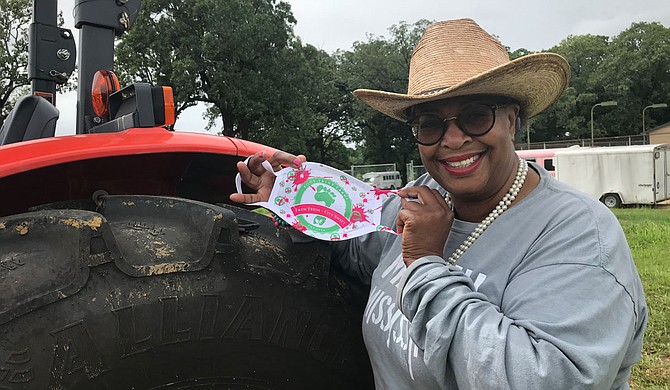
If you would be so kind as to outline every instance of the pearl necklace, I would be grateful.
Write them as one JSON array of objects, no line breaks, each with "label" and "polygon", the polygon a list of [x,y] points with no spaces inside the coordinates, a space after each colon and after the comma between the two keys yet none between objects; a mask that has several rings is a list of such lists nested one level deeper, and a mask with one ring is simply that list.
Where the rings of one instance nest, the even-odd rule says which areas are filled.
[{"label": "pearl necklace", "polygon": [[[475,229],[447,260],[448,265],[454,265],[463,254],[492,223],[500,215],[507,210],[518,194],[525,181],[528,170],[528,163],[519,157],[519,164],[514,182],[504,197],[485,219],[481,221]],[[453,206],[450,195],[447,192],[445,199],[450,208],[453,210]]]}]

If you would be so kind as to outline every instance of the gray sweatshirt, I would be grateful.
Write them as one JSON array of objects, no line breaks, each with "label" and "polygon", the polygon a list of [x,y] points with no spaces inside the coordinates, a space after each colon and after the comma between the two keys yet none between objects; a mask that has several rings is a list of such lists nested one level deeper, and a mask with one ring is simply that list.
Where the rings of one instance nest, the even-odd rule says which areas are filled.
[{"label": "gray sweatshirt", "polygon": [[[335,244],[334,257],[346,270],[372,285],[363,320],[363,333],[374,371],[377,389],[627,389],[631,366],[639,359],[647,317],[647,308],[641,283],[624,235],[615,216],[599,202],[557,181],[536,165],[531,166],[541,174],[541,181],[531,194],[502,214],[452,267],[444,261],[478,224],[455,220],[443,257],[432,256],[419,259],[407,268],[401,258],[401,237],[382,232]],[[384,204],[382,224],[393,227],[400,203],[396,197]],[[427,174],[414,182],[444,191]]]}]

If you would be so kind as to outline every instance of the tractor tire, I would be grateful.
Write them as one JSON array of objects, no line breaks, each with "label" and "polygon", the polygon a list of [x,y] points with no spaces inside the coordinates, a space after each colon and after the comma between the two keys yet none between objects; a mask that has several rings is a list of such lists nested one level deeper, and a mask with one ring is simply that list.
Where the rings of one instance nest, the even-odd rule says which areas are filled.
[{"label": "tractor tire", "polygon": [[0,330],[0,389],[109,389],[373,389],[371,369],[361,336],[361,317],[367,292],[364,287],[355,285],[331,269],[328,243],[306,240],[290,227],[277,229],[269,218],[238,207],[216,205],[177,198],[142,196],[102,196],[93,201],[70,201],[42,206],[24,214],[0,218]]}]

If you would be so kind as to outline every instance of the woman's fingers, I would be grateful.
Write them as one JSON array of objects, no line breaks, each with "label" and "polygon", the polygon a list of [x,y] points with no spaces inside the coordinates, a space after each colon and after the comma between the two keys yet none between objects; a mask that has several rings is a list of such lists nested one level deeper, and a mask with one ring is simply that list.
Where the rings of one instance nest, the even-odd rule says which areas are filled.
[{"label": "woman's fingers", "polygon": [[[247,165],[250,172],[257,176],[261,176],[267,169],[263,166],[263,162],[267,159],[266,158],[265,152],[260,152],[255,154],[248,160]],[[244,177],[242,177],[242,178],[244,182]]]},{"label": "woman's fingers", "polygon": [[419,205],[444,205],[446,208],[446,201],[441,193],[435,189],[432,189],[426,186],[416,186],[404,188],[398,191],[398,196],[399,196],[408,203],[402,203],[404,208],[406,205],[410,209],[416,209],[417,207],[411,203],[416,203]]},{"label": "woman's fingers", "polygon": [[296,168],[306,161],[306,157],[302,155],[297,156],[283,151],[277,151],[268,157],[266,152],[259,152],[251,156],[247,162],[238,162],[237,165],[241,180],[244,185],[256,193],[236,193],[229,196],[231,201],[242,203],[253,203],[267,201],[267,200],[274,184],[275,177],[273,173],[269,171],[270,167],[275,171],[279,171],[284,166]]},{"label": "woman's fingers", "polygon": [[277,151],[268,158],[268,160],[275,171],[280,170],[282,166],[285,166],[295,168],[299,167],[303,162],[306,162],[306,157],[303,155],[298,155],[298,156],[282,151]]},{"label": "woman's fingers", "polygon": [[419,187],[409,187],[402,190],[397,194],[401,197],[401,207],[396,222],[397,232],[402,234],[402,251],[404,263],[408,265],[419,258],[430,255],[436,255],[441,256],[453,219],[453,214],[440,193],[425,186]]},{"label": "woman's fingers", "polygon": [[[253,173],[251,169],[248,165],[243,162],[237,162],[237,168],[240,174],[240,178],[245,185],[250,188],[256,190],[260,187],[261,183],[261,175]],[[264,171],[265,173],[265,169],[261,167]]]},{"label": "woman's fingers", "polygon": [[237,193],[232,193],[229,197],[230,200],[234,202],[247,204],[260,202],[263,201],[263,200],[260,194],[256,193],[249,194]]}]

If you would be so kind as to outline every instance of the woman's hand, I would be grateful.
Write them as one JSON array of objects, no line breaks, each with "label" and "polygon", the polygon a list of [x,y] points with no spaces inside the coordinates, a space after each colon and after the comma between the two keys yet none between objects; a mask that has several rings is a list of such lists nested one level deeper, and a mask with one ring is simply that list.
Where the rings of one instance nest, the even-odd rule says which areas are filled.
[{"label": "woman's hand", "polygon": [[[242,161],[237,163],[237,168],[240,173],[240,177],[245,186],[246,186],[257,192],[248,194],[234,193],[230,195],[229,200],[240,203],[249,203],[264,202],[268,201],[275,179],[275,175],[267,170],[262,164],[266,159],[265,152],[259,152],[252,156],[246,164]],[[275,172],[281,170],[283,165],[295,168],[299,167],[307,158],[303,155],[295,155],[281,151],[277,151],[267,159]]]},{"label": "woman's hand", "polygon": [[444,247],[453,223],[454,215],[441,194],[436,190],[424,186],[404,188],[397,193],[401,198],[402,207],[398,214],[397,223],[397,232],[402,234],[402,253],[404,261],[407,266],[419,258],[430,255],[443,256]]}]

